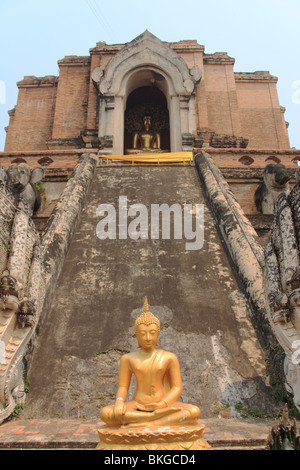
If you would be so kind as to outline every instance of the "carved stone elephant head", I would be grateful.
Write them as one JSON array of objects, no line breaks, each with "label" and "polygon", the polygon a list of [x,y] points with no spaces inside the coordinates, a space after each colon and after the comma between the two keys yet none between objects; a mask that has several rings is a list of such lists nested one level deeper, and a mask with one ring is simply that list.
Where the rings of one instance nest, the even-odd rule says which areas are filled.
[{"label": "carved stone elephant head", "polygon": [[288,171],[286,167],[280,163],[275,164],[269,164],[265,167],[263,176],[264,178],[263,182],[259,185],[255,193],[255,201],[258,212],[262,212],[264,214],[273,214],[274,210],[274,205],[277,198],[283,192],[287,194],[290,192],[290,188],[289,184],[290,176]]},{"label": "carved stone elephant head", "polygon": [[33,184],[43,179],[45,174],[44,169],[40,167],[34,168],[29,167],[26,163],[12,163],[6,171],[7,179],[7,183],[12,192],[19,197],[25,200],[31,213],[30,215],[39,208],[41,202],[39,193]]}]

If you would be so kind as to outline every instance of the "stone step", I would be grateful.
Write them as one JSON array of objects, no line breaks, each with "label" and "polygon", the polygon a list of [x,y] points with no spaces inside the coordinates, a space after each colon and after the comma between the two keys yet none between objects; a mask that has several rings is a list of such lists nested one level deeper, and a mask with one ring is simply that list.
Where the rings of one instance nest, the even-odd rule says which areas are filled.
[{"label": "stone step", "polygon": [[241,451],[254,450],[267,450],[266,446],[266,442],[263,440],[260,442],[249,442],[245,440],[245,442],[237,442],[233,440],[231,441],[229,440],[221,446],[220,443],[214,442],[212,438],[209,442],[212,447],[213,450],[230,450],[232,451],[237,450]]}]

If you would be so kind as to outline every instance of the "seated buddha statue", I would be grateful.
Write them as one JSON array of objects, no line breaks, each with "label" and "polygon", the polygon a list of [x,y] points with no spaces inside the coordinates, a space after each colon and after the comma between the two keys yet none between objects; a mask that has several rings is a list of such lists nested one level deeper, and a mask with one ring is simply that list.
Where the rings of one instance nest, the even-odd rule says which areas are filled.
[{"label": "seated buddha statue", "polygon": [[[195,423],[200,416],[200,409],[196,406],[183,403],[178,401],[182,391],[182,384],[179,363],[177,357],[172,353],[157,348],[157,342],[160,329],[160,321],[149,310],[147,299],[145,299],[144,312],[135,322],[135,332],[138,343],[138,349],[122,356],[119,369],[119,384],[115,404],[102,408],[100,415],[101,420],[109,426],[125,426],[134,427],[146,425],[161,426],[181,425]],[[132,400],[126,401],[132,375],[133,373],[136,379],[136,389]]]},{"label": "seated buddha statue", "polygon": [[133,149],[126,149],[126,154],[151,153],[162,152],[161,147],[161,137],[159,133],[151,131],[151,123],[152,121],[151,116],[143,116],[143,120],[144,130],[134,133],[133,140]]}]

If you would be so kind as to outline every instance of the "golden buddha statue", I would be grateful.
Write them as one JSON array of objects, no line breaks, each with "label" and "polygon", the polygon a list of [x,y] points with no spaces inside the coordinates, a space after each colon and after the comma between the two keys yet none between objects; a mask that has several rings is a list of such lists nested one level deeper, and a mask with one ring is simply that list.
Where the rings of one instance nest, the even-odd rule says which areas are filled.
[{"label": "golden buddha statue", "polygon": [[126,154],[152,153],[157,153],[162,152],[161,147],[161,137],[160,133],[151,131],[151,126],[152,118],[148,115],[144,115],[143,120],[144,130],[134,133],[133,140],[133,149],[126,149]]},{"label": "golden buddha statue", "polygon": [[[196,406],[182,403],[177,401],[182,393],[182,384],[179,363],[177,357],[172,353],[157,348],[157,342],[160,329],[160,322],[149,310],[147,299],[145,297],[144,312],[135,322],[135,332],[138,342],[139,349],[121,357],[119,372],[119,384],[115,404],[103,408],[100,412],[100,419],[110,427],[119,426],[125,427],[158,426],[184,426],[191,423],[196,423],[200,415],[200,409]],[[135,377],[137,386],[132,400],[125,402],[133,373]]]}]

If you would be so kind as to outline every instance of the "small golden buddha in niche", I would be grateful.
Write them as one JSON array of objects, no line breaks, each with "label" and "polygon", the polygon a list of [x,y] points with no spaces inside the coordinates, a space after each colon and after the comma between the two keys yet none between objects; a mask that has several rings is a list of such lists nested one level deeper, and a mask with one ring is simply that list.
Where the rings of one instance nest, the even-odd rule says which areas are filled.
[{"label": "small golden buddha in niche", "polygon": [[[132,427],[145,425],[162,426],[179,425],[195,423],[200,416],[200,409],[196,406],[182,403],[177,401],[182,393],[182,384],[179,363],[177,357],[172,353],[157,348],[157,342],[160,329],[160,322],[149,310],[147,299],[145,298],[144,311],[135,323],[135,332],[138,342],[139,349],[121,357],[119,372],[119,384],[115,404],[103,408],[100,412],[100,419],[109,426],[127,426]],[[133,400],[125,402],[133,373],[136,379],[136,388]]]},{"label": "small golden buddha in niche", "polygon": [[151,131],[151,125],[152,119],[150,115],[144,115],[143,120],[144,130],[134,133],[133,140],[133,149],[127,149],[126,153],[129,154],[145,153],[162,152],[161,147],[161,137],[160,133]]}]

